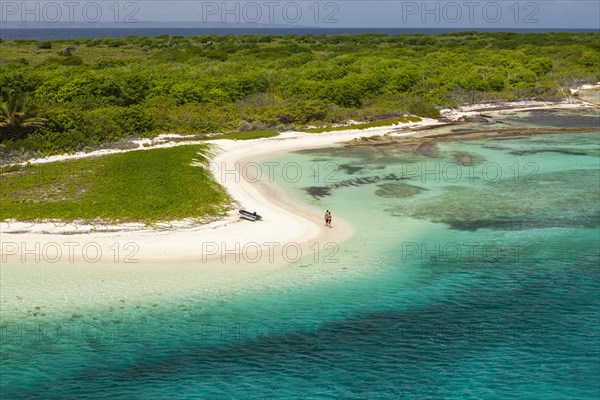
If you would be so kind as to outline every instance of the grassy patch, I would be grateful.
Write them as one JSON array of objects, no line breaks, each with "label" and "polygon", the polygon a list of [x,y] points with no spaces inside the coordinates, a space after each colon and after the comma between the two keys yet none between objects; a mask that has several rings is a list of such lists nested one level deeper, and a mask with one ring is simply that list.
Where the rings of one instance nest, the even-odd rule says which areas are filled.
[{"label": "grassy patch", "polygon": [[347,130],[352,129],[357,129],[361,130],[370,128],[394,125],[401,123],[420,122],[421,118],[413,116],[407,116],[409,117],[398,118],[380,121],[361,124],[333,127],[317,128],[302,130],[302,132],[311,133],[319,133],[337,131]]},{"label": "grassy patch", "polygon": [[209,139],[221,139],[242,140],[250,140],[254,139],[274,137],[279,136],[278,132],[270,130],[263,130],[259,131],[237,132],[211,137]]},{"label": "grassy patch", "polygon": [[65,221],[79,220],[88,221],[96,220],[109,221],[132,221],[150,223],[154,222],[222,215],[227,210],[231,200],[224,189],[216,182],[205,168],[191,165],[195,162],[202,162],[208,150],[208,145],[189,145],[170,148],[128,152],[78,160],[23,166],[17,170],[14,166],[9,168],[0,168],[0,220],[12,219],[25,220],[59,219]]}]

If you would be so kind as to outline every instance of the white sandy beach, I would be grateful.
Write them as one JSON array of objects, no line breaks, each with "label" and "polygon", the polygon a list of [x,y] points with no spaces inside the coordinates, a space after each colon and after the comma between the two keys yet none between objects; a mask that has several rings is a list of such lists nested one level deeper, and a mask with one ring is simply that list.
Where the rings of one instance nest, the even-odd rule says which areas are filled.
[{"label": "white sandy beach", "polygon": [[[218,182],[223,184],[240,207],[263,214],[264,220],[256,223],[238,219],[237,210],[224,219],[202,224],[192,221],[178,221],[160,226],[148,227],[132,224],[109,226],[94,226],[77,224],[6,222],[0,223],[0,310],[4,316],[40,316],[61,313],[85,312],[86,307],[120,308],[137,304],[153,304],[162,301],[200,294],[206,299],[217,299],[225,292],[246,293],[266,287],[283,289],[330,279],[342,279],[360,271],[336,264],[320,265],[306,261],[316,248],[323,251],[329,242],[342,246],[354,233],[351,225],[334,216],[334,228],[326,228],[323,223],[323,210],[316,210],[295,202],[263,175],[256,180],[256,163],[262,159],[278,153],[326,146],[360,137],[382,135],[398,130],[398,125],[360,130],[348,130],[317,134],[287,132],[278,137],[248,141],[214,140],[217,147],[210,168]],[[443,115],[455,117],[490,108],[489,104],[457,110],[445,110]],[[580,104],[521,104],[522,108],[587,107]],[[91,157],[98,152],[40,159],[33,162],[51,162],[72,158]],[[414,128],[439,124],[438,120],[426,120],[409,125]],[[281,268],[295,263],[300,267],[310,264],[311,268]],[[412,135],[419,133],[406,128],[400,135]],[[157,145],[163,147],[187,144],[170,142]],[[100,154],[112,153],[120,150],[102,150]],[[299,254],[305,257],[298,261]]]},{"label": "white sandy beach", "polygon": [[[241,262],[252,260],[251,264],[261,264],[266,261],[276,263],[295,258],[296,249],[317,245],[321,247],[330,242],[339,243],[352,236],[352,226],[337,217],[333,229],[326,228],[323,223],[323,210],[312,210],[289,199],[282,190],[268,182],[269,178],[258,170],[256,160],[278,153],[325,146],[363,136],[383,135],[396,126],[361,130],[349,130],[318,134],[289,132],[277,137],[250,141],[215,140],[216,154],[209,166],[216,180],[226,188],[240,208],[256,211],[264,217],[262,222],[241,221],[236,210],[224,219],[201,225],[190,226],[189,221],[174,222],[168,226],[150,228],[132,224],[113,226],[97,226],[74,224],[47,223],[3,222],[0,226],[3,245],[1,249],[3,261],[9,263],[32,259],[39,253],[41,261],[54,261],[114,263],[118,247],[121,259],[130,254],[131,261],[138,260],[140,264],[156,263],[177,265],[184,261],[203,262],[240,263],[234,253],[242,253]],[[77,155],[43,159],[36,162],[50,162],[83,156]],[[436,124],[436,120],[426,120],[409,126],[420,126]],[[174,146],[174,142],[159,146]]]},{"label": "white sandy beach", "polygon": [[[66,224],[58,222],[32,223],[14,221],[0,223],[0,255],[4,263],[21,262],[38,255],[42,260],[75,262],[112,263],[129,255],[129,260],[142,263],[178,264],[185,261],[196,262],[216,261],[224,264],[239,263],[234,253],[241,254],[241,260],[252,260],[251,265],[264,262],[279,263],[293,257],[295,247],[306,249],[317,242],[321,246],[329,242],[339,243],[352,236],[352,227],[343,220],[335,219],[335,229],[324,228],[322,210],[315,210],[294,202],[279,188],[269,183],[267,174],[259,172],[257,160],[279,153],[326,146],[360,137],[376,136],[391,133],[402,136],[419,135],[410,129],[440,124],[439,120],[425,119],[421,122],[360,130],[354,129],[317,134],[286,132],[277,137],[249,141],[215,140],[215,155],[208,165],[216,180],[225,187],[239,207],[260,213],[265,219],[255,223],[240,219],[236,209],[225,218],[203,224],[193,221],[175,221],[150,227],[138,224],[102,225]],[[570,101],[559,103],[524,101],[505,104],[480,104],[440,111],[445,120],[455,121],[464,116],[472,116],[485,110],[504,108],[514,110],[523,110],[535,108],[573,108],[590,107],[585,103]],[[165,135],[154,140],[146,139],[139,141],[139,149],[129,150],[101,150],[94,152],[49,157],[31,161],[33,163],[45,163],[121,152],[183,145],[195,142],[177,142],[167,141],[174,135]],[[283,250],[284,245],[291,243],[294,247]],[[401,133],[394,133],[400,127],[404,128]]]},{"label": "white sandy beach", "polygon": [[[347,265],[314,263],[315,249],[321,253],[318,259],[323,259],[332,249],[327,244],[343,247],[343,242],[352,236],[353,230],[349,223],[334,216],[333,228],[324,227],[322,210],[314,210],[293,201],[278,187],[269,183],[267,175],[256,180],[256,161],[278,153],[330,145],[362,136],[382,135],[398,127],[392,126],[365,130],[350,130],[319,134],[285,133],[278,137],[248,141],[217,140],[218,149],[210,167],[217,181],[223,184],[241,207],[261,213],[265,220],[258,222],[240,220],[236,211],[224,219],[201,225],[191,225],[188,221],[174,222],[168,226],[150,228],[131,224],[96,227],[72,224],[12,222],[0,224],[2,248],[0,273],[1,311],[4,316],[43,317],[55,313],[84,314],[89,307],[99,307],[110,310],[130,306],[150,306],[159,302],[174,301],[193,294],[208,299],[217,299],[228,293],[249,293],[255,290],[295,287],[333,279],[345,279],[360,271],[346,270]],[[438,124],[436,120],[427,120],[413,125]],[[286,265],[308,266],[312,268],[285,268]]]}]

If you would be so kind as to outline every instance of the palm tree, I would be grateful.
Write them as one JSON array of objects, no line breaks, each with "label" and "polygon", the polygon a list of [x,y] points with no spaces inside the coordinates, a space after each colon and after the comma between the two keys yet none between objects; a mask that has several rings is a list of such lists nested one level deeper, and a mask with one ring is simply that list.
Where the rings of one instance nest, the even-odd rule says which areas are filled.
[{"label": "palm tree", "polygon": [[37,108],[33,104],[28,104],[26,98],[21,94],[13,93],[8,96],[8,100],[0,104],[0,141],[10,139],[17,139],[25,136],[34,130],[45,125],[46,120],[39,117]]}]

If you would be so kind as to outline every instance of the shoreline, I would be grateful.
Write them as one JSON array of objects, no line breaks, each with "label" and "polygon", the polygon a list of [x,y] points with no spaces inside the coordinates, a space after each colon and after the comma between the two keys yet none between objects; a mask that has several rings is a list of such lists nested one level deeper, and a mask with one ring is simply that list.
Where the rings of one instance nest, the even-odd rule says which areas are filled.
[{"label": "shoreline", "polygon": [[[4,321],[25,319],[39,322],[47,320],[85,321],[86,316],[100,309],[110,315],[117,310],[152,309],[160,304],[186,301],[193,297],[208,302],[221,301],[231,295],[242,296],[269,290],[286,290],[348,279],[364,273],[363,267],[325,261],[333,254],[346,251],[344,242],[352,237],[353,227],[334,215],[333,229],[325,228],[321,213],[288,197],[281,187],[267,183],[236,182],[237,174],[229,174],[224,181],[217,178],[245,208],[259,207],[257,211],[262,212],[265,220],[260,222],[241,221],[233,215],[200,227],[167,231],[130,231],[65,234],[5,234],[0,230],[3,252],[8,241],[17,245],[15,255],[0,254],[3,259],[0,268],[1,313]],[[242,141],[220,141],[220,148],[212,162],[233,169],[232,162],[241,167],[279,153],[326,145],[369,133],[357,130],[351,133],[339,132],[314,135],[295,133],[286,134],[283,138],[258,139],[260,146],[250,146]],[[34,259],[47,247],[52,250],[53,246],[63,250],[63,257],[57,262]],[[82,258],[82,248],[87,245],[93,258],[97,246],[104,256],[98,261]],[[215,243],[217,247],[206,248],[204,254],[199,241]],[[66,249],[75,248],[75,257],[69,259]],[[372,134],[380,134],[383,128],[373,128]],[[252,243],[271,244],[253,248]],[[18,248],[28,250],[21,254]]]},{"label": "shoreline", "polygon": [[[0,256],[10,262],[20,261],[30,247],[42,253],[45,248],[52,252],[48,258],[52,259],[59,252],[71,251],[69,262],[89,262],[91,258],[97,264],[112,264],[119,249],[126,254],[134,254],[141,264],[196,262],[216,262],[222,265],[237,261],[231,253],[243,253],[243,258],[254,261],[245,264],[261,264],[262,257],[272,264],[283,264],[287,260],[283,249],[290,244],[303,251],[317,244],[320,250],[327,243],[340,243],[352,237],[353,230],[350,224],[337,217],[333,229],[325,228],[320,213],[291,199],[276,185],[265,182],[266,177],[245,176],[250,172],[256,171],[257,160],[285,152],[331,145],[365,135],[380,135],[398,126],[394,126],[349,130],[317,134],[288,132],[276,137],[245,141],[221,140],[210,142],[215,145],[214,155],[209,165],[216,181],[225,187],[237,205],[263,215],[263,221],[255,222],[240,220],[236,209],[224,218],[204,224],[194,225],[187,221],[175,221],[162,225],[163,229],[149,228],[139,224],[103,225],[98,226],[55,222],[25,222],[13,221],[0,223],[0,234],[4,243],[0,248]],[[436,120],[426,120],[418,123],[406,124],[414,127],[438,124]],[[86,257],[77,249],[86,247],[92,254]],[[186,142],[168,143],[163,147],[190,144]],[[40,159],[37,163],[59,161],[56,156],[50,160]],[[63,156],[61,160],[83,156]],[[96,259],[96,250],[103,254]],[[79,246],[69,245],[77,242]],[[257,253],[261,255],[256,262]]]},{"label": "shoreline", "polygon": [[[319,247],[328,242],[340,243],[352,237],[352,225],[336,217],[334,230],[325,229],[320,213],[291,199],[276,185],[265,182],[264,177],[246,176],[250,171],[257,171],[258,161],[276,154],[339,144],[363,137],[379,136],[391,133],[405,137],[418,136],[422,129],[433,128],[487,111],[492,107],[497,111],[514,111],[522,109],[588,108],[593,106],[586,102],[577,101],[562,103],[534,102],[518,102],[509,107],[505,104],[481,104],[443,110],[441,120],[424,119],[420,122],[363,129],[351,129],[315,134],[296,132],[284,132],[280,136],[246,141],[222,140],[207,141],[215,146],[214,155],[209,165],[215,180],[226,188],[237,206],[263,215],[264,220],[259,222],[240,220],[236,209],[225,217],[205,223],[189,220],[160,223],[150,227],[135,223],[98,225],[54,222],[25,222],[13,221],[0,223],[1,246],[0,255],[4,260],[21,261],[27,243],[41,250],[58,243],[55,253],[69,249],[69,262],[87,261],[83,254],[70,248],[68,242],[102,252],[102,257],[90,256],[96,264],[114,263],[117,253],[134,254],[141,264],[169,263],[174,264],[189,261],[231,263],[222,255],[233,253],[244,253],[244,258],[254,260],[257,255],[272,251],[272,242],[281,247],[292,244],[303,250],[318,243]],[[123,150],[101,150],[89,153],[48,157],[31,161],[34,163],[43,163],[162,147],[170,147],[196,143],[182,141],[165,143],[154,146]],[[284,264],[286,257],[275,251],[280,257],[269,257],[269,263]]]},{"label": "shoreline", "polygon": [[[220,149],[215,152],[212,163],[224,169],[211,169],[216,178],[244,208],[262,213],[266,220],[255,223],[238,219],[237,211],[223,219],[199,226],[173,224],[163,229],[135,227],[114,231],[77,232],[78,226],[20,223],[39,229],[36,233],[8,233],[4,231],[4,223],[0,224],[0,290],[2,297],[0,312],[4,321],[24,319],[41,322],[48,320],[85,321],[86,316],[98,310],[111,314],[119,310],[152,309],[161,303],[186,302],[191,298],[201,298],[207,302],[219,302],[231,295],[242,296],[269,290],[282,290],[348,279],[368,273],[360,264],[319,263],[315,259],[315,244],[321,261],[331,253],[324,245],[334,243],[342,253],[352,244],[353,226],[334,216],[334,229],[324,228],[322,212],[288,197],[283,188],[263,180],[255,184],[252,176],[238,182],[239,173],[231,173],[222,179],[219,171],[243,170],[271,156],[296,150],[326,146],[360,137],[381,135],[395,130],[396,126],[316,134],[286,133],[279,137],[245,141],[218,141]],[[418,136],[423,124],[442,125],[441,121],[431,120],[415,124],[402,134]],[[62,259],[50,259],[56,249],[63,250]],[[54,227],[55,233],[41,233],[48,225]],[[277,245],[253,247],[252,243],[265,244],[274,241]],[[83,246],[89,246],[87,261],[82,254]],[[7,254],[7,242],[18,246]],[[98,260],[94,259],[98,247],[104,256]],[[289,252],[287,259],[282,250],[287,244]],[[202,243],[213,243],[213,247],[202,248]],[[295,255],[298,250],[303,257],[296,260]],[[75,249],[73,258],[66,252]]]}]

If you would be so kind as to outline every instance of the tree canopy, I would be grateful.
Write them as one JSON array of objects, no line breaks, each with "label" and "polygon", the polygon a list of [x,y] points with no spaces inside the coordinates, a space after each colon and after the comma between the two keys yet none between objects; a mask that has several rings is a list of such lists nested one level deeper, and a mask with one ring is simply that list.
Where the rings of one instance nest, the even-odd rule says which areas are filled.
[{"label": "tree canopy", "polygon": [[295,126],[338,123],[350,119],[371,121],[405,115],[436,116],[438,108],[479,101],[523,99],[561,99],[569,87],[600,80],[600,33],[545,33],[531,34],[466,32],[435,35],[276,35],[205,36],[186,37],[162,35],[155,38],[140,37],[43,41],[3,41],[0,45],[0,97],[5,103],[13,92],[44,108],[47,122],[21,136],[1,136],[5,146],[46,152],[71,151],[130,136],[151,136],[163,133],[199,134],[254,129],[283,129]]}]

